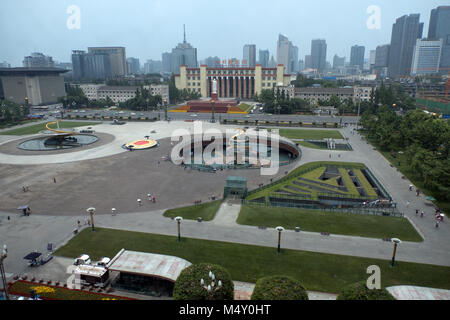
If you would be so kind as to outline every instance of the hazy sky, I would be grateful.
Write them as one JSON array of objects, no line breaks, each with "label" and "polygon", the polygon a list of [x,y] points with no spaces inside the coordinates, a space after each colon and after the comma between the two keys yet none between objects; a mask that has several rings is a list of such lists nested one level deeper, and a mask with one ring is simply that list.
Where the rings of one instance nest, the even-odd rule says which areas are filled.
[{"label": "hazy sky", "polygon": [[[23,57],[36,51],[49,55],[59,62],[71,62],[71,49],[87,50],[87,46],[126,46],[127,57],[138,57],[142,64],[148,59],[161,60],[161,53],[169,51],[183,40],[183,24],[186,24],[188,42],[198,49],[198,60],[217,55],[223,59],[235,57],[242,60],[242,46],[247,43],[256,44],[257,49],[269,49],[276,59],[276,44],[279,32],[285,35],[299,48],[299,58],[303,59],[310,51],[311,38],[325,38],[328,45],[327,57],[330,62],[335,53],[350,58],[350,47],[356,44],[366,46],[366,55],[378,45],[390,42],[392,26],[396,18],[406,14],[419,13],[425,25],[423,36],[427,35],[431,9],[441,5],[447,5],[449,1],[427,0],[317,0],[310,1],[296,0],[230,0],[224,1],[204,0],[20,0],[0,0],[0,61],[6,61],[15,66],[22,66]],[[80,8],[80,29],[68,29],[67,22],[69,15],[66,8],[74,4]],[[366,24],[370,16],[367,10],[370,5],[379,6],[381,15],[380,29],[369,29]]]}]

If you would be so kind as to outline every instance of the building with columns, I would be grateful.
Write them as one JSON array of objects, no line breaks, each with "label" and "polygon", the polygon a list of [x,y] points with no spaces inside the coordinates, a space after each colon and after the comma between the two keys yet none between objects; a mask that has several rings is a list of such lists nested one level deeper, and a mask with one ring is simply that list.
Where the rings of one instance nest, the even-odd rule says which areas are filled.
[{"label": "building with columns", "polygon": [[291,74],[285,74],[285,69],[284,65],[279,65],[275,68],[264,68],[259,64],[254,67],[229,67],[211,68],[206,65],[201,65],[200,68],[189,68],[185,65],[180,66],[180,73],[175,75],[175,84],[178,90],[186,89],[190,92],[196,92],[200,93],[202,97],[211,97],[213,79],[217,79],[218,93],[219,98],[229,98],[252,99],[256,93],[259,95],[263,89],[271,89],[277,86],[286,86],[290,84]]}]

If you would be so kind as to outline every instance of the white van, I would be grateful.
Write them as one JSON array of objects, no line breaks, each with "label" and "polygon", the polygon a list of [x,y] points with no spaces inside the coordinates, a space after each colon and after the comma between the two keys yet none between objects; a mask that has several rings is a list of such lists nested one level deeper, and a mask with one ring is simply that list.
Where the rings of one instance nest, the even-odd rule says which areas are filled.
[{"label": "white van", "polygon": [[91,264],[91,261],[89,255],[85,254],[83,254],[74,260],[74,265],[87,265]]}]

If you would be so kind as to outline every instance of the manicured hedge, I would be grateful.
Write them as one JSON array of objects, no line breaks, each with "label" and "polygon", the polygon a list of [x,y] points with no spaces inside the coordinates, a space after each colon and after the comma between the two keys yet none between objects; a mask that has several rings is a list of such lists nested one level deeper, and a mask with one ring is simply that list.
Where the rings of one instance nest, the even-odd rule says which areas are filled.
[{"label": "manicured hedge", "polygon": [[365,282],[358,282],[347,286],[342,289],[337,298],[337,300],[396,300],[385,288],[377,289],[368,289]]},{"label": "manicured hedge", "polygon": [[[234,300],[234,284],[228,271],[224,268],[218,265],[203,263],[198,264],[194,264],[183,270],[176,281],[173,293],[173,298],[176,300]],[[222,282],[222,287],[216,291],[209,293],[206,289],[202,287],[200,283],[203,278],[206,286],[212,282],[209,276],[209,271],[213,271],[217,283],[220,279]]]},{"label": "manicured hedge", "polygon": [[285,276],[272,276],[259,279],[256,284],[252,295],[250,300],[309,300],[308,295],[305,289],[301,284],[301,283],[293,278]]}]

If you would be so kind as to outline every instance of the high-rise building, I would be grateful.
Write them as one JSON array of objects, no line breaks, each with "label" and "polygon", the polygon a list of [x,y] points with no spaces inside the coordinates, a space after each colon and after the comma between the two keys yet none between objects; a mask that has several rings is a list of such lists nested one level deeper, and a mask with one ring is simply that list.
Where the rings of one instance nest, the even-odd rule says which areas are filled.
[{"label": "high-rise building", "polygon": [[127,68],[128,74],[139,74],[140,72],[140,62],[138,58],[134,58],[130,57],[131,58],[127,58]]},{"label": "high-rise building", "polygon": [[259,64],[261,64],[263,68],[267,68],[269,64],[269,59],[270,57],[269,50],[259,50]]},{"label": "high-rise building", "polygon": [[293,45],[286,36],[279,34],[279,38],[277,44],[277,63],[286,66],[287,72],[289,73],[298,72],[298,47]]},{"label": "high-rise building", "polygon": [[268,67],[270,68],[274,68],[278,65],[277,64],[275,60],[273,55],[272,54],[270,61],[269,59],[269,63]]},{"label": "high-rise building", "polygon": [[47,56],[43,54],[38,52],[35,52],[30,55],[32,56],[26,56],[23,61],[23,67],[28,68],[53,67],[56,67],[52,57],[51,56]]},{"label": "high-rise building", "polygon": [[197,49],[191,46],[186,40],[186,34],[184,28],[184,36],[183,43],[179,43],[173,50],[172,48],[171,57],[171,72],[175,74],[179,73],[180,67],[181,65],[185,65],[191,68],[197,68],[198,64],[197,57]]},{"label": "high-rise building", "polygon": [[299,60],[299,72],[303,71],[305,68],[305,64],[304,60]]},{"label": "high-rise building", "polygon": [[448,74],[450,71],[450,6],[439,6],[431,11],[430,21],[428,35],[428,40],[437,40],[442,39],[442,49],[440,61],[440,73],[444,74]]},{"label": "high-rise building", "polygon": [[0,68],[11,68],[11,66],[8,62],[4,61],[5,62],[0,62]]},{"label": "high-rise building", "polygon": [[252,44],[245,44],[243,48],[243,59],[245,62],[246,66],[251,67],[255,67],[256,63],[256,45]]},{"label": "high-rise building", "polygon": [[162,72],[170,73],[172,69],[171,66],[171,54],[172,53],[166,52],[162,54]]},{"label": "high-rise building", "polygon": [[109,62],[111,70],[111,77],[123,76],[127,75],[127,71],[126,50],[124,47],[88,47],[88,53],[94,55],[107,55],[110,61]]},{"label": "high-rise building", "polygon": [[369,57],[370,70],[374,70],[373,69],[375,65],[376,54],[376,50],[370,50],[370,59]]},{"label": "high-rise building", "polygon": [[73,70],[72,75],[74,79],[102,79],[111,77],[111,73],[110,56],[105,53],[98,53],[94,54],[79,50],[74,50],[72,54],[72,66]]},{"label": "high-rise building", "polygon": [[209,57],[205,59],[204,64],[211,68],[216,67],[220,67],[221,61],[221,59],[217,56],[213,56],[215,57]]},{"label": "high-rise building", "polygon": [[409,16],[405,15],[397,19],[393,25],[390,45],[388,65],[388,77],[395,78],[409,76],[411,71],[412,58],[417,39],[420,39],[422,36],[424,24],[420,22],[420,14],[410,14]]},{"label": "high-rise building", "polygon": [[305,55],[305,63],[304,67],[305,69],[309,69],[312,68],[312,56],[310,55]]},{"label": "high-rise building", "polygon": [[443,39],[435,40],[425,40],[417,39],[412,61],[411,72],[412,76],[418,75],[431,74],[435,74],[439,72],[441,54],[443,45]]},{"label": "high-rise building", "polygon": [[163,67],[162,66],[162,61],[158,60],[147,60],[147,61],[144,65],[144,73],[147,74],[158,73],[162,72]]},{"label": "high-rise building", "polygon": [[313,39],[311,43],[311,68],[316,69],[319,73],[324,71],[326,67],[327,46],[326,41],[327,40],[321,39]]},{"label": "high-rise building", "polygon": [[386,44],[386,45],[377,46],[375,56],[375,68],[382,67],[388,67],[389,55],[390,44]]},{"label": "high-rise building", "polygon": [[364,46],[360,46],[356,45],[351,47],[350,64],[350,66],[359,66],[360,70],[363,70],[364,64],[365,48]]},{"label": "high-rise building", "polygon": [[345,57],[340,57],[337,55],[335,55],[333,59],[333,69],[338,69],[340,67],[344,67],[345,65]]}]

